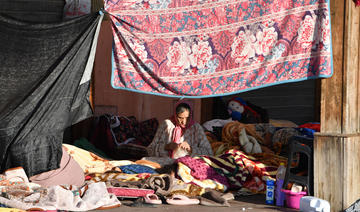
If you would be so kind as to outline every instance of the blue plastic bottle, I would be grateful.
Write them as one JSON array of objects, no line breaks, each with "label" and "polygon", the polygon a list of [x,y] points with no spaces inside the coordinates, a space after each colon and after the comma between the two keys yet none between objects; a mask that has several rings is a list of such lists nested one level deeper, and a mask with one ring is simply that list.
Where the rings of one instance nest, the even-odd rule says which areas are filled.
[{"label": "blue plastic bottle", "polygon": [[275,182],[272,180],[268,179],[266,182],[266,204],[270,204],[273,205],[274,203],[274,196]]},{"label": "blue plastic bottle", "polygon": [[284,206],[285,194],[281,190],[283,186],[284,178],[285,178],[286,168],[284,164],[285,163],[280,163],[280,165],[277,170],[276,179],[275,197],[276,201],[276,205],[279,206]]}]

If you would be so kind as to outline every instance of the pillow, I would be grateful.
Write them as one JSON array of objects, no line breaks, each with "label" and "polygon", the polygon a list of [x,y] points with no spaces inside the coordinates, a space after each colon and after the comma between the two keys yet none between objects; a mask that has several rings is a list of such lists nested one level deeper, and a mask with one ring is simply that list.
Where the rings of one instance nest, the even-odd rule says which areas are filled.
[{"label": "pillow", "polygon": [[287,120],[274,119],[270,119],[269,122],[272,125],[276,127],[294,127],[294,128],[298,127],[298,125],[291,121]]}]

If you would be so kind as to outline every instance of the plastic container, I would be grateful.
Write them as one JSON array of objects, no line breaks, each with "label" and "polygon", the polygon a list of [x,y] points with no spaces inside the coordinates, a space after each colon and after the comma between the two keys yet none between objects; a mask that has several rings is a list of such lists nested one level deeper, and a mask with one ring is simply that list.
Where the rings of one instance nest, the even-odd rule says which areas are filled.
[{"label": "plastic container", "polygon": [[283,191],[285,194],[286,203],[287,207],[297,209],[301,208],[300,207],[300,199],[308,193],[304,191],[298,192],[293,192],[290,190],[286,190],[282,189],[282,193]]},{"label": "plastic container", "polygon": [[266,204],[270,204],[273,205],[274,203],[274,196],[275,184],[274,180],[268,179],[266,182]]},{"label": "plastic container", "polygon": [[276,186],[275,193],[276,205],[279,206],[284,206],[285,194],[281,191],[283,184],[286,172],[286,168],[283,162],[281,162],[277,170],[276,175]]},{"label": "plastic container", "polygon": [[305,196],[300,199],[300,211],[309,212],[330,212],[330,204],[328,201],[312,196]]}]

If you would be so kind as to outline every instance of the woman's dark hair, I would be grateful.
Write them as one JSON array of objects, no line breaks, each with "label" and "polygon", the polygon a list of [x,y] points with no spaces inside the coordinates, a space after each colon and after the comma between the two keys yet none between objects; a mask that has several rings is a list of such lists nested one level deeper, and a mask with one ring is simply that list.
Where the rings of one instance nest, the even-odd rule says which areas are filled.
[{"label": "woman's dark hair", "polygon": [[182,113],[186,111],[189,111],[190,114],[191,110],[191,107],[186,103],[181,103],[177,105],[176,110],[176,114],[178,114]]}]

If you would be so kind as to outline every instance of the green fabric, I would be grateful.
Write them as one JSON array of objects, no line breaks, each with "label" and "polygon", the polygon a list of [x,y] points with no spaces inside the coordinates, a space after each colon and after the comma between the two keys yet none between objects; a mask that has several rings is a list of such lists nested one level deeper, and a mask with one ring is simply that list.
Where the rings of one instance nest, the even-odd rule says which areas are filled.
[{"label": "green fabric", "polygon": [[97,154],[97,155],[106,159],[109,159],[110,157],[104,153],[104,152],[97,148],[85,138],[81,138],[77,140],[75,140],[73,145],[75,146],[91,152]]}]

